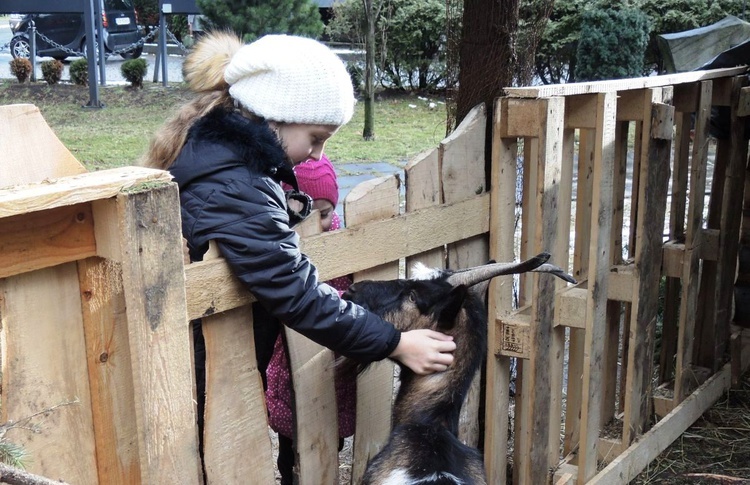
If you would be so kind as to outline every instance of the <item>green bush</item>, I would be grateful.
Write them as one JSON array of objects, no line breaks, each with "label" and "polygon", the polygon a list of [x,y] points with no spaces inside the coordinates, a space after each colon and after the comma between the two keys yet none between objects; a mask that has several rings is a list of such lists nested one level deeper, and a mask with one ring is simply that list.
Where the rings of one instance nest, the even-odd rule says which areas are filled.
[{"label": "green bush", "polygon": [[[386,86],[404,89],[433,90],[442,84],[446,73],[445,57],[446,53],[446,22],[445,3],[440,0],[390,0],[382,10],[376,21],[376,42],[377,76]],[[334,3],[334,16],[326,31],[332,40],[363,45],[364,39],[365,14],[362,0],[346,0],[339,3]]]},{"label": "green bush", "polygon": [[637,77],[642,75],[644,68],[644,58],[649,38],[650,26],[648,17],[642,11],[633,9],[602,9],[600,10],[587,10],[582,17],[581,32],[577,47],[575,73],[576,81],[588,81]]},{"label": "green bush", "polygon": [[11,74],[15,76],[19,83],[24,83],[29,77],[32,71],[32,67],[31,63],[28,59],[22,58],[17,58],[10,61],[10,68]]},{"label": "green bush", "polygon": [[146,60],[142,58],[126,60],[121,67],[121,73],[130,84],[132,88],[143,88],[143,80],[147,72],[147,64]]},{"label": "green bush", "polygon": [[48,85],[52,85],[56,84],[60,81],[62,77],[63,67],[63,63],[58,60],[49,60],[41,63],[41,68],[43,79],[46,81]]},{"label": "green bush", "polygon": [[88,86],[88,61],[84,58],[80,58],[70,64],[69,70],[70,78],[71,82],[76,85],[83,86]]}]

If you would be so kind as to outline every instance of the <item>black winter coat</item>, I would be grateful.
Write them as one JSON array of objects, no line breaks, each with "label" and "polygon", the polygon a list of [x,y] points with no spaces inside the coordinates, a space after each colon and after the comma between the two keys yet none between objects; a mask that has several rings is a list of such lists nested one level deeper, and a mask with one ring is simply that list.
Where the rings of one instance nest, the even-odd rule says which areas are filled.
[{"label": "black winter coat", "polygon": [[218,109],[197,121],[190,130],[186,142],[170,170],[179,186],[183,233],[187,241],[192,260],[200,260],[213,239],[235,275],[268,311],[285,324],[316,342],[360,362],[379,360],[391,354],[399,342],[400,334],[392,325],[360,307],[339,298],[336,290],[318,281],[318,272],[308,258],[300,252],[298,235],[289,226],[285,195],[279,184],[282,180],[296,186],[291,164],[267,123],[251,120],[237,113]]}]

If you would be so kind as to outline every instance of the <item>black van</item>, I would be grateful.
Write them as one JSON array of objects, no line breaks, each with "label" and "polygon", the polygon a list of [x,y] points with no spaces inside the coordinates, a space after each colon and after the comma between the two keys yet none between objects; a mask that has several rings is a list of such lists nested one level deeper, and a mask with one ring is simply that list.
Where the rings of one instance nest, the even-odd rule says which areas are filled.
[{"label": "black van", "polygon": [[[61,60],[73,55],[71,51],[86,54],[86,34],[83,14],[73,13],[25,14],[10,42],[10,50],[13,57],[30,58],[30,20],[34,21],[37,32],[53,42],[49,43],[37,34],[37,56],[48,56]],[[117,51],[136,43],[142,36],[138,25],[137,16],[132,0],[103,0],[102,18],[104,34],[104,43],[107,52]],[[125,59],[139,58],[142,52],[142,46],[139,46],[120,55]]]}]

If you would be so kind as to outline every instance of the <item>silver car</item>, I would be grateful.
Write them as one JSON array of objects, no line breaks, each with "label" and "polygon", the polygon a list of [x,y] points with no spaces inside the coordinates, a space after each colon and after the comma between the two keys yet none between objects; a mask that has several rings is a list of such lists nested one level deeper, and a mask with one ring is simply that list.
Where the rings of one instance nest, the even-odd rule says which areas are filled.
[{"label": "silver car", "polygon": [[9,15],[9,22],[10,28],[13,33],[15,33],[17,27],[23,18],[24,16],[23,14],[13,13]]}]

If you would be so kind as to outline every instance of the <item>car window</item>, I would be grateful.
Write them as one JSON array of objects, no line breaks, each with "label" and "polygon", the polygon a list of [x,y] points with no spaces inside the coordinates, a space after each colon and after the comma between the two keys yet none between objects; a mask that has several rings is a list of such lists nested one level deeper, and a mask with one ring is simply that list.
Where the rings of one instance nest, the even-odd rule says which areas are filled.
[{"label": "car window", "polygon": [[104,3],[106,9],[113,10],[131,10],[134,8],[133,4],[131,0],[105,0]]}]

